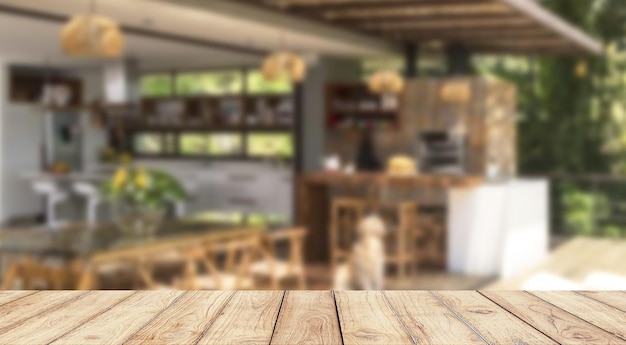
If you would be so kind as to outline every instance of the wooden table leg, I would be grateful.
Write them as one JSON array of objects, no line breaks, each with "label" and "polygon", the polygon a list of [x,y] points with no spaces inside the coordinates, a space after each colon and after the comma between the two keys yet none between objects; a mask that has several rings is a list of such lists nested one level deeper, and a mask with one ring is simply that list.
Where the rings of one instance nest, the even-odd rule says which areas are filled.
[{"label": "wooden table leg", "polygon": [[4,290],[11,290],[13,287],[14,282],[18,275],[19,271],[19,263],[15,262],[12,262],[9,267],[9,268],[3,278],[2,283],[1,289]]},{"label": "wooden table leg", "polygon": [[83,265],[77,287],[77,290],[90,290],[97,289],[97,278],[95,273],[92,267],[88,265]]}]

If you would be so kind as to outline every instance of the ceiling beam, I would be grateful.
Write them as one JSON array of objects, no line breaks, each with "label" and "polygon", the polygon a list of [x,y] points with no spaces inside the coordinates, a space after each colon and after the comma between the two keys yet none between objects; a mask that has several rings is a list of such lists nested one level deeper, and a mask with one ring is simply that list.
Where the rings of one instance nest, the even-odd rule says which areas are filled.
[{"label": "ceiling beam", "polygon": [[[259,49],[246,47],[208,40],[155,31],[139,27],[126,25],[120,25],[120,27],[125,34],[130,34],[142,37],[157,39],[170,42],[205,48],[220,49],[228,52],[246,54],[256,56],[265,56],[269,51]],[[4,13],[34,19],[42,20],[61,24],[67,22],[70,18],[70,16],[56,14],[19,8],[5,5],[0,5],[0,13]]]},{"label": "ceiling beam", "polygon": [[330,11],[322,12],[321,16],[327,20],[372,18],[389,17],[418,17],[424,19],[434,16],[441,16],[446,15],[462,17],[468,15],[474,15],[481,14],[492,15],[499,14],[503,15],[515,13],[511,8],[499,3],[476,3],[472,4],[462,4],[456,5],[452,4],[444,6],[437,4],[418,6],[410,6],[383,8],[376,10],[367,10],[357,9],[338,11]]},{"label": "ceiling beam", "polygon": [[458,29],[491,28],[495,30],[511,28],[528,27],[536,26],[531,19],[523,17],[518,17],[513,19],[509,18],[493,18],[480,20],[476,19],[440,20],[423,20],[419,21],[413,20],[400,20],[369,23],[364,23],[358,27],[366,30],[383,32],[386,31],[394,31],[426,29],[440,30],[449,29]]},{"label": "ceiling beam", "polygon": [[443,15],[433,15],[426,17],[428,19],[421,19],[425,17],[410,17],[405,15],[381,16],[382,17],[374,16],[367,18],[354,18],[346,19],[348,18],[329,19],[329,21],[333,22],[337,21],[345,25],[353,25],[351,24],[359,25],[367,22],[367,24],[381,22],[394,22],[400,20],[407,20],[425,22],[423,21],[434,22],[440,21],[447,22],[452,22],[460,20],[467,21],[474,21],[479,22],[495,20],[510,21],[508,20],[514,21],[518,19],[526,19],[518,14],[474,14],[450,15],[447,14]]},{"label": "ceiling beam", "polygon": [[265,3],[268,5],[285,9],[294,13],[305,12],[321,13],[329,11],[352,10],[381,10],[395,8],[403,8],[410,7],[414,8],[421,7],[426,7],[441,8],[453,5],[472,5],[488,3],[493,3],[493,0],[402,0],[390,1],[380,0],[378,1],[338,1],[334,2],[330,1],[304,2],[280,2]]},{"label": "ceiling beam", "polygon": [[551,30],[575,44],[594,54],[601,54],[603,51],[603,46],[599,41],[595,40],[576,27],[569,24],[561,18],[546,10],[534,1],[522,0],[499,0],[529,17],[539,24]]},{"label": "ceiling beam", "polygon": [[435,40],[442,40],[446,41],[463,40],[473,41],[474,40],[497,39],[525,39],[532,38],[536,39],[553,38],[558,36],[552,32],[542,29],[538,29],[534,27],[528,29],[512,30],[495,30],[491,29],[487,30],[439,30],[417,31],[404,31],[400,33],[393,33],[386,35],[393,39],[410,39],[422,41]]}]

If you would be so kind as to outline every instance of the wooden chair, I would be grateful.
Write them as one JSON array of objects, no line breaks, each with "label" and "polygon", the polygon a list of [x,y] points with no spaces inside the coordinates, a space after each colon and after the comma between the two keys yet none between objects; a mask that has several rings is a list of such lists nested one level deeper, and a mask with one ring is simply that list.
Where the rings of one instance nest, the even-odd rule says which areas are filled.
[{"label": "wooden chair", "polygon": [[220,290],[249,289],[253,288],[253,279],[250,269],[252,258],[259,255],[260,247],[260,238],[254,237],[252,238],[231,240],[226,242],[201,246],[191,249],[186,253],[187,261],[184,279],[180,287],[189,290]]},{"label": "wooden chair", "polygon": [[344,198],[337,198],[332,201],[331,219],[329,229],[331,261],[332,272],[335,272],[336,268],[349,257],[356,234],[356,228],[360,220],[364,217],[366,209],[367,201],[362,199]]},{"label": "wooden chair", "polygon": [[379,213],[383,219],[387,228],[386,245],[386,263],[396,267],[397,277],[404,278],[407,274],[409,268],[415,269],[419,264],[419,258],[417,244],[417,239],[421,236],[420,229],[417,225],[418,212],[417,203],[409,200],[404,202],[382,202],[379,206]]},{"label": "wooden chair", "polygon": [[24,256],[19,260],[12,263],[4,276],[2,282],[2,290],[8,290],[15,289],[15,283],[20,282],[20,288],[24,290],[43,289],[65,289],[68,285],[68,272],[60,265],[52,265],[43,260],[34,258],[30,256]]},{"label": "wooden chair", "polygon": [[[304,239],[307,234],[307,230],[302,228],[289,229],[271,232],[265,235],[264,240],[265,249],[261,253],[263,258],[259,261],[253,263],[250,269],[254,277],[270,278],[272,289],[280,289],[280,283],[288,279],[296,279],[298,283],[298,289],[306,289],[306,279],[303,258],[303,251]],[[277,253],[280,245],[287,245],[289,253],[286,258],[278,258]]]},{"label": "wooden chair", "polygon": [[446,261],[446,241],[445,220],[440,217],[432,216],[422,216],[419,223],[419,226],[421,230],[420,249],[421,252],[420,259],[422,263],[434,267],[441,268],[445,267]]}]

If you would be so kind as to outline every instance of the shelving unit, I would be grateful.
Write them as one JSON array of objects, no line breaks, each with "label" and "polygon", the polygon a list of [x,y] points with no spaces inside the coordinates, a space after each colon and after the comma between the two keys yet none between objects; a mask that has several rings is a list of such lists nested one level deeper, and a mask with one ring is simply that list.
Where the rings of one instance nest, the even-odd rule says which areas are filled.
[{"label": "shelving unit", "polygon": [[327,85],[326,96],[326,126],[328,130],[355,129],[371,128],[376,129],[388,129],[397,128],[399,121],[399,100],[398,96],[392,95],[379,95],[371,93],[368,89],[366,84],[362,83],[342,83]]},{"label": "shelving unit", "polygon": [[83,100],[83,86],[80,79],[61,75],[52,75],[48,76],[44,74],[30,71],[12,71],[10,77],[9,99],[13,102],[24,103],[32,103],[41,104],[43,93],[46,86],[62,86],[68,89],[69,95],[67,102],[63,107],[57,107],[62,109],[81,107]]},{"label": "shelving unit", "polygon": [[[247,159],[262,158],[248,154],[248,139],[250,135],[265,134],[290,135],[295,142],[294,117],[297,115],[294,94],[237,94],[237,95],[143,98],[139,105],[119,105],[106,108],[104,118],[111,129],[112,141],[118,150],[129,151],[135,156],[142,157],[174,158]],[[212,154],[209,148],[188,151],[181,143],[185,135],[196,136],[199,146],[203,140],[208,144],[212,137],[234,135],[233,139],[241,149],[231,154]],[[153,143],[153,150],[138,149],[135,141],[142,136]],[[278,152],[287,160],[294,160],[293,153]]]}]

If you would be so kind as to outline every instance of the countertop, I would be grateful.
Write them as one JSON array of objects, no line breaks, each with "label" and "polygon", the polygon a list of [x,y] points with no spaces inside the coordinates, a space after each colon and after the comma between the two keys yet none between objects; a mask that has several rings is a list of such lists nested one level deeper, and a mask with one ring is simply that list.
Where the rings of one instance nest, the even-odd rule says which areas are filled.
[{"label": "countertop", "polygon": [[451,187],[470,188],[479,186],[485,182],[485,177],[479,176],[463,175],[465,176],[445,175],[419,174],[413,175],[394,175],[383,173],[376,173],[362,172],[350,173],[321,171],[302,175],[300,180],[306,183],[317,184],[325,184],[329,185],[336,184],[357,184],[380,185],[392,185],[412,187],[426,186],[431,187]]},{"label": "countertop", "polygon": [[424,291],[99,291],[0,291],[0,344],[224,344],[231,343],[270,344],[587,344],[626,344],[626,292]]}]

